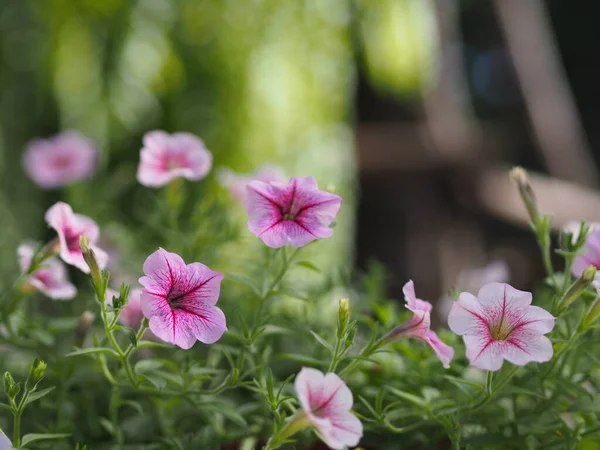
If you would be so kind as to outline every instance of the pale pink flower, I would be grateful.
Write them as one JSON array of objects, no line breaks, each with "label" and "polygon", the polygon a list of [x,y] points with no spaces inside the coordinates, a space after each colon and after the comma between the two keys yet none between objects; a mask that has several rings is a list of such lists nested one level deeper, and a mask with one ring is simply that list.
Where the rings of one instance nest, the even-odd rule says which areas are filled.
[{"label": "pale pink flower", "polygon": [[248,226],[250,231],[260,238],[267,246],[275,248],[281,247],[288,243],[295,247],[302,247],[316,239],[331,237],[333,230],[329,227],[337,215],[341,206],[342,197],[318,189],[316,180],[312,177],[293,177],[287,185],[275,182],[267,183],[259,181],[251,181],[247,186],[247,194],[244,203],[249,216]]},{"label": "pale pink flower", "polygon": [[[600,270],[600,230],[592,227],[589,233],[586,237],[583,254],[576,256],[574,259],[572,267],[572,274],[577,277],[581,276],[584,270],[590,266],[593,266]],[[600,280],[600,271],[596,275],[596,279]]]},{"label": "pale pink flower", "polygon": [[342,449],[348,446],[356,446],[363,434],[363,426],[359,419],[350,411],[353,404],[353,395],[342,379],[335,373],[324,374],[318,370],[310,368],[303,368],[295,378],[295,390],[305,415],[310,423],[319,433],[327,445],[333,449]]},{"label": "pale pink flower", "polygon": [[[76,295],[77,291],[75,287],[69,280],[66,268],[62,262],[56,257],[52,257],[47,259],[42,263],[41,267],[32,273],[27,279],[27,283],[43,294],[53,299],[59,299],[66,300],[71,299]],[[35,252],[34,246],[29,243],[24,243],[18,247],[17,251],[21,272],[24,273],[28,270],[34,256]]]},{"label": "pale pink flower", "polygon": [[212,154],[206,149],[202,140],[191,133],[175,133],[171,135],[163,131],[153,131],[146,134],[143,139],[144,146],[141,150],[141,159],[138,167],[137,178],[140,183],[149,187],[160,187],[166,185],[176,178],[181,177],[195,181],[204,178],[208,173],[212,165]]},{"label": "pale pink flower", "polygon": [[86,273],[91,272],[84,259],[81,251],[79,247],[79,239],[81,235],[85,235],[89,241],[89,247],[94,251],[100,268],[103,269],[106,265],[108,257],[105,251],[97,247],[96,244],[99,238],[99,229],[96,223],[91,219],[86,216],[74,213],[70,205],[62,202],[58,202],[49,209],[45,215],[45,219],[49,226],[57,232],[60,243],[60,256],[64,262],[73,265]]},{"label": "pale pink flower", "polygon": [[435,332],[430,329],[431,321],[430,315],[432,308],[431,303],[417,298],[415,293],[413,280],[409,280],[403,287],[403,292],[405,296],[406,306],[413,314],[412,318],[408,321],[392,330],[385,339],[389,341],[404,337],[413,337],[419,339],[432,347],[445,368],[449,368],[452,359],[454,355],[454,349],[441,341]]},{"label": "pale pink flower", "polygon": [[217,171],[217,178],[220,184],[228,190],[232,198],[239,201],[243,201],[246,195],[248,182],[256,180],[267,183],[274,182],[285,183],[285,175],[280,167],[273,165],[263,165],[254,172],[249,174],[239,174],[227,168],[222,168]]},{"label": "pale pink flower", "polygon": [[[130,291],[127,304],[121,311],[119,317],[119,321],[126,326],[135,330],[139,330],[141,326],[144,316],[142,309],[141,303],[142,289],[137,288]],[[150,330],[146,330],[143,335],[143,339],[150,340],[157,340],[156,336]]]},{"label": "pale pink flower", "polygon": [[6,436],[2,430],[0,430],[0,450],[9,450],[13,449],[12,443],[10,439]]},{"label": "pale pink flower", "polygon": [[23,161],[24,168],[28,176],[41,188],[50,189],[70,184],[76,181],[87,179],[91,177],[95,169],[97,157],[97,150],[89,139],[74,131],[67,131],[45,140],[37,139],[30,142],[24,154]]},{"label": "pale pink flower", "polygon": [[138,280],[144,288],[141,297],[141,306],[144,316],[149,319],[149,328],[156,336],[164,341],[174,344],[184,349],[190,349],[197,339],[206,344],[215,343],[227,329],[225,316],[221,310],[215,306],[218,300],[223,274],[213,271],[206,266],[198,262],[187,265],[180,256],[160,248],[146,259],[143,266],[144,276]]},{"label": "pale pink flower", "polygon": [[448,318],[449,327],[455,334],[462,335],[466,348],[466,355],[472,365],[481,369],[495,371],[500,369],[504,359],[516,365],[524,365],[530,362],[545,362],[550,360],[553,354],[553,348],[550,341],[545,335],[554,328],[555,318],[543,308],[531,305],[532,293],[518,290],[505,283],[490,283],[480,289],[477,296],[464,292],[460,294],[459,300],[454,303]]}]

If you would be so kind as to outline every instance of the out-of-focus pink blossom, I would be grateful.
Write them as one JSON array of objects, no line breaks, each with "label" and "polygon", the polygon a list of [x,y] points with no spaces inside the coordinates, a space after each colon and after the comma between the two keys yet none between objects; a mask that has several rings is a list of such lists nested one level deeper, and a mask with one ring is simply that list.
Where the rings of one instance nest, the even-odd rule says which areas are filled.
[{"label": "out-of-focus pink blossom", "polygon": [[2,430],[0,430],[0,450],[10,450],[13,448],[11,440],[6,436]]},{"label": "out-of-focus pink blossom", "polygon": [[46,140],[38,139],[34,140],[29,143],[23,157],[23,165],[26,173],[38,186],[44,189],[51,189],[70,184],[77,181],[90,178],[94,171],[97,159],[97,150],[89,139],[74,131],[66,131]]},{"label": "out-of-focus pink blossom", "polygon": [[295,390],[305,415],[309,422],[319,433],[327,445],[333,449],[342,449],[348,446],[356,446],[363,435],[363,427],[361,422],[351,411],[353,403],[353,395],[342,379],[335,373],[324,374],[318,370],[310,368],[303,368],[295,378]]},{"label": "out-of-focus pink blossom", "polygon": [[206,148],[202,140],[191,133],[175,133],[171,135],[163,131],[153,131],[146,134],[143,139],[144,146],[141,150],[141,157],[138,169],[137,178],[140,183],[149,187],[160,187],[166,185],[176,178],[181,177],[194,181],[204,178],[208,173],[212,165],[212,155]]},{"label": "out-of-focus pink blossom", "polygon": [[144,316],[149,319],[149,328],[160,339],[186,349],[190,349],[197,340],[208,344],[216,342],[227,329],[225,315],[216,305],[220,291],[220,285],[224,274],[213,271],[206,266],[198,262],[187,265],[180,256],[160,248],[146,259],[143,269],[145,275],[138,280],[144,288],[141,297],[141,306]]},{"label": "out-of-focus pink blossom", "polygon": [[81,251],[79,247],[79,239],[81,235],[85,235],[88,239],[90,248],[94,251],[99,266],[102,270],[106,265],[108,257],[105,251],[97,247],[96,244],[99,238],[99,229],[96,223],[91,219],[86,216],[74,213],[70,205],[62,202],[58,202],[49,209],[45,215],[45,219],[49,226],[57,232],[60,243],[60,256],[64,262],[73,265],[86,273],[91,272],[84,259]]},{"label": "out-of-focus pink blossom", "polygon": [[239,174],[227,168],[220,168],[217,173],[217,178],[220,184],[228,190],[230,194],[235,200],[242,201],[245,199],[247,186],[249,182],[257,180],[266,183],[274,182],[283,183],[286,179],[282,169],[274,165],[263,165],[257,169],[254,173],[248,174]]},{"label": "out-of-focus pink blossom", "polygon": [[[40,268],[32,273],[27,279],[27,283],[41,293],[53,299],[57,299],[66,300],[71,299],[76,295],[77,291],[75,287],[69,280],[66,268],[62,262],[56,257],[52,257],[45,260]],[[35,250],[33,245],[29,243],[24,243],[18,247],[17,252],[22,273],[25,273],[29,268],[34,256]]]},{"label": "out-of-focus pink blossom", "polygon": [[287,185],[274,182],[268,183],[257,181],[250,181],[247,186],[247,194],[244,203],[249,216],[248,226],[250,231],[260,238],[267,246],[275,248],[281,247],[288,243],[295,247],[302,247],[316,239],[327,238],[333,234],[333,230],[329,227],[339,212],[342,200],[340,196],[319,190],[316,181],[313,177],[293,177]]},{"label": "out-of-focus pink blossom", "polygon": [[448,318],[449,327],[455,334],[462,335],[466,348],[466,355],[472,366],[491,371],[500,370],[504,359],[516,365],[524,365],[530,362],[545,362],[550,360],[553,354],[553,348],[550,341],[545,335],[554,328],[555,318],[543,308],[531,305],[532,293],[518,290],[505,283],[490,283],[480,289],[477,297],[464,291],[453,305]]},{"label": "out-of-focus pink blossom", "polygon": [[574,259],[572,267],[572,274],[577,277],[580,277],[585,269],[590,266],[596,267],[599,271],[596,275],[596,279],[600,281],[600,229],[594,224],[590,225],[590,230],[586,238],[583,254],[576,256]]},{"label": "out-of-focus pink blossom", "polygon": [[406,306],[413,314],[410,320],[391,331],[388,335],[387,341],[394,340],[403,337],[413,337],[419,339],[431,346],[442,363],[445,368],[449,368],[450,362],[454,355],[454,349],[441,341],[435,332],[430,329],[431,320],[430,316],[432,308],[431,303],[417,298],[415,293],[413,280],[409,280],[402,289],[405,296]]}]

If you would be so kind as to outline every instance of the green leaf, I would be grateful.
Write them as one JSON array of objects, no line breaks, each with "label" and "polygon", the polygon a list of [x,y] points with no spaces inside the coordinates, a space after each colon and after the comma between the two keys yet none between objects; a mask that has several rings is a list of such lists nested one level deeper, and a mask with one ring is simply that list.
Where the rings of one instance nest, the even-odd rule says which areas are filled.
[{"label": "green leaf", "polygon": [[144,340],[140,340],[137,345],[138,350],[139,349],[148,347],[159,348],[173,348],[173,346],[169,344],[162,343],[151,341]]},{"label": "green leaf", "polygon": [[310,302],[310,299],[302,296],[293,291],[285,289],[280,289],[278,290],[272,290],[269,292],[269,296],[275,295],[284,296],[299,300],[305,302]]},{"label": "green leaf", "polygon": [[47,388],[39,391],[31,392],[28,397],[25,403],[25,405],[27,405],[32,402],[33,402],[43,397],[55,389],[55,385],[51,387]]},{"label": "green leaf", "polygon": [[30,443],[35,441],[60,439],[67,438],[71,436],[71,434],[67,434],[63,433],[59,434],[39,434],[33,433],[31,434],[26,434],[22,439],[21,446],[25,446]]},{"label": "green leaf", "polygon": [[306,365],[318,367],[322,367],[329,364],[317,359],[302,355],[289,353],[284,353],[276,356],[275,355],[275,359],[279,359],[296,361]]},{"label": "green leaf", "polygon": [[69,353],[64,356],[66,357],[77,356],[81,355],[102,354],[110,354],[116,357],[119,356],[117,352],[111,349],[104,347],[90,347],[92,348],[79,349],[75,351]]},{"label": "green leaf", "polygon": [[426,408],[425,400],[415,395],[388,386],[387,389],[393,394],[417,406],[422,408]]},{"label": "green leaf", "polygon": [[131,344],[135,347],[137,347],[138,342],[137,341],[137,334],[133,329],[126,327],[122,327],[122,331],[124,332],[128,339]]},{"label": "green leaf", "polygon": [[168,382],[164,379],[159,377],[154,374],[142,373],[138,374],[152,384],[159,390],[161,390],[165,388]]},{"label": "green leaf", "polygon": [[308,261],[300,261],[295,264],[304,267],[318,273],[319,273],[323,272],[317,266],[312,263]]},{"label": "green leaf", "polygon": [[230,279],[246,286],[250,288],[255,294],[260,296],[261,294],[260,288],[249,278],[242,275],[226,272],[225,277],[226,279]]},{"label": "green leaf", "polygon": [[135,364],[134,369],[135,373],[140,373],[140,374],[153,372],[162,367],[163,367],[163,362],[153,359],[144,359],[139,361]]},{"label": "green leaf", "polygon": [[309,330],[309,331],[318,342],[323,346],[333,353],[334,350],[332,345],[330,344],[323,338],[315,332],[311,330]]},{"label": "green leaf", "polygon": [[129,406],[133,409],[139,414],[142,415],[143,413],[143,409],[140,403],[132,400],[125,400],[120,402],[125,406]]},{"label": "green leaf", "polygon": [[451,382],[460,388],[464,391],[462,388],[465,387],[470,387],[478,390],[482,392],[486,392],[485,387],[481,384],[476,382],[470,381],[464,379],[451,376],[445,374],[444,378]]}]

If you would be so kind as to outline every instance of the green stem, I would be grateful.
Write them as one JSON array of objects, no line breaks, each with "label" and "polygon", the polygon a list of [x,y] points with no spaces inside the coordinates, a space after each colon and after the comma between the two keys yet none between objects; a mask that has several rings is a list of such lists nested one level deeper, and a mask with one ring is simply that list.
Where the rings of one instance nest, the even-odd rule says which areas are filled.
[{"label": "green stem", "polygon": [[[367,358],[377,351],[380,347],[386,343],[387,335],[384,335],[373,343],[364,348],[359,354],[360,358],[361,357]],[[362,361],[359,359],[355,359],[337,374],[341,377],[347,374],[356,368]]]},{"label": "green stem", "polygon": [[113,386],[110,403],[110,415],[113,431],[119,448],[123,448],[124,441],[123,436],[120,429],[119,422],[118,412],[119,406],[120,401],[119,390],[117,386]]},{"label": "green stem", "polygon": [[486,391],[489,396],[492,396],[493,392],[493,376],[494,372],[490,371],[488,371],[486,379]]},{"label": "green stem", "polygon": [[28,399],[30,392],[29,390],[26,390],[22,397],[18,407],[15,412],[14,415],[13,439],[14,441],[13,445],[15,448],[19,448],[21,444],[20,427],[21,421],[21,417],[25,407],[27,399]]}]

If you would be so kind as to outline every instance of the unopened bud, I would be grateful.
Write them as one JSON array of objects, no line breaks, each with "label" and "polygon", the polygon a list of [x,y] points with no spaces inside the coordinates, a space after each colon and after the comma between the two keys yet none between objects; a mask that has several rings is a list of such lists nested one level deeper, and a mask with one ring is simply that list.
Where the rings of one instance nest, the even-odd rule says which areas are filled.
[{"label": "unopened bud", "polygon": [[522,167],[514,167],[510,172],[510,179],[517,185],[521,197],[525,205],[529,215],[534,225],[538,225],[540,222],[540,214],[534,192],[528,179],[527,173]]},{"label": "unopened bud", "polygon": [[560,308],[566,308],[581,295],[582,292],[594,281],[597,270],[595,266],[590,265],[589,267],[584,270],[582,274],[573,284],[568,290],[564,296],[560,304]]},{"label": "unopened bud", "polygon": [[47,369],[47,364],[43,361],[36,357],[32,364],[26,383],[26,387],[28,391],[33,391],[38,383],[44,378],[46,367]]},{"label": "unopened bud", "polygon": [[9,372],[5,372],[4,377],[4,388],[6,393],[9,394],[15,384],[14,380],[12,376]]},{"label": "unopened bud", "polygon": [[95,286],[97,290],[101,289],[102,284],[102,280],[101,273],[94,251],[89,247],[89,241],[86,235],[81,235],[79,238],[79,247],[82,253],[84,259],[87,265],[89,266],[91,275]]},{"label": "unopened bud", "polygon": [[348,324],[349,318],[349,298],[343,298],[339,300],[338,321],[338,337],[341,338],[345,332]]}]

